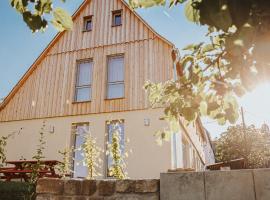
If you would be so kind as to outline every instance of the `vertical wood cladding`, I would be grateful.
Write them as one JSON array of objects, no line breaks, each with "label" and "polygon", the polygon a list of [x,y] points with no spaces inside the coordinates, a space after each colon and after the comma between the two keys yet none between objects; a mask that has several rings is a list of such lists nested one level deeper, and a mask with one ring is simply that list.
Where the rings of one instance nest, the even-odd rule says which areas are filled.
[{"label": "vertical wood cladding", "polygon": [[[142,88],[146,80],[150,80],[156,82],[162,82],[172,78],[173,68],[170,54],[173,47],[155,34],[129,9],[119,0],[91,0],[84,8],[74,19],[74,24],[73,31],[65,32],[52,47],[28,78],[20,86],[20,87],[4,108],[0,112],[0,121],[7,121],[40,118],[73,115],[108,112],[125,111],[140,109],[144,109],[148,107],[148,103],[145,92]],[[116,54],[123,54],[125,67],[125,98],[113,100],[106,100],[107,56]],[[82,59],[93,59],[93,67],[92,101],[83,103],[73,103],[75,90],[76,68],[76,62]],[[111,27],[111,23],[112,11],[121,9],[123,14],[122,26]],[[87,32],[83,32],[83,18],[92,14],[93,26],[92,31]]]}]

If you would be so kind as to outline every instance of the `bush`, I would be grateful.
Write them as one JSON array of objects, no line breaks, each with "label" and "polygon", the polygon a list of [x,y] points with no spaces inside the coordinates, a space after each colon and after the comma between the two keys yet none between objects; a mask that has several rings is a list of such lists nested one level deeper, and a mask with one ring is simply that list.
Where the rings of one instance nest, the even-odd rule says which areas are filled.
[{"label": "bush", "polygon": [[0,182],[0,199],[7,200],[34,200],[35,198],[35,187],[33,184],[22,182]]}]

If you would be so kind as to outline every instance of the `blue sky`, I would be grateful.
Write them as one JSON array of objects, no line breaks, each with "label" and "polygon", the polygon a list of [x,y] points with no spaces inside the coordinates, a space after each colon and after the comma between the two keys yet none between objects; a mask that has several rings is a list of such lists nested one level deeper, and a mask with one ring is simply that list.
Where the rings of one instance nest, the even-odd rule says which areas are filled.
[{"label": "blue sky", "polygon": [[[0,22],[1,26],[0,31],[0,84],[0,99],[6,96],[18,81],[55,35],[56,31],[50,26],[45,33],[40,33],[32,34],[23,21],[21,17],[9,4],[9,0],[0,0]],[[171,41],[180,49],[191,43],[196,43],[205,40],[206,27],[202,27],[194,24],[186,20],[182,6],[178,6],[172,9],[165,7],[159,7],[136,10],[156,31]],[[257,99],[259,94],[255,94],[247,96],[242,102],[246,109],[246,117],[247,123],[255,122],[259,125],[264,122],[270,122],[267,115],[260,114],[266,112],[263,106],[260,111],[254,104],[254,101],[261,100],[256,105],[263,105],[268,102],[270,102],[270,94],[269,99],[265,98]],[[213,120],[203,119],[206,128],[211,132],[212,138],[217,136],[227,127],[219,127]],[[82,1],[83,0],[69,0],[64,4],[59,2],[56,6],[60,6],[68,10],[71,14],[78,8]]]}]

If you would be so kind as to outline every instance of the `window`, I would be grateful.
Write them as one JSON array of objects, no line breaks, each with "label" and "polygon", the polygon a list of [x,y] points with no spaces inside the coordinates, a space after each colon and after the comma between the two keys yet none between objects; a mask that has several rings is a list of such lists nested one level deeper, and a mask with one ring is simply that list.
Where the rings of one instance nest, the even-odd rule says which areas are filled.
[{"label": "window", "polygon": [[89,60],[84,60],[86,61],[82,61],[78,62],[77,67],[77,79],[76,83],[75,100],[77,102],[91,101],[92,81],[92,74],[93,62]]},{"label": "window", "polygon": [[172,167],[175,169],[180,167],[180,163],[182,159],[182,151],[181,147],[182,148],[180,144],[181,140],[181,133],[177,132],[179,133],[174,133],[173,132],[171,141],[172,145]]},{"label": "window", "polygon": [[84,26],[83,31],[91,31],[92,29],[92,16],[86,16],[88,17],[84,17]]},{"label": "window", "polygon": [[[124,152],[124,120],[114,120],[116,121],[107,122],[107,127],[108,139],[107,137],[108,144],[111,144],[112,142],[112,138],[114,133],[118,131],[118,132],[120,136],[120,142],[119,140],[121,153],[123,156]],[[108,155],[107,158],[107,177],[109,177],[109,170],[113,163],[113,161],[110,155]]]},{"label": "window", "polygon": [[83,165],[84,156],[81,147],[83,144],[85,139],[85,135],[88,134],[89,134],[89,123],[77,123],[79,124],[74,124],[72,128],[73,128],[73,143],[72,145],[74,148],[75,149],[74,154],[73,173],[75,173],[72,175],[76,178],[82,178],[87,176],[88,172],[87,167]]},{"label": "window", "polygon": [[124,97],[124,57],[122,56],[114,56],[108,58],[107,81],[107,99],[111,99],[122,98]]},{"label": "window", "polygon": [[112,14],[112,26],[118,26],[122,25],[122,10],[116,10],[118,11],[113,11]]}]

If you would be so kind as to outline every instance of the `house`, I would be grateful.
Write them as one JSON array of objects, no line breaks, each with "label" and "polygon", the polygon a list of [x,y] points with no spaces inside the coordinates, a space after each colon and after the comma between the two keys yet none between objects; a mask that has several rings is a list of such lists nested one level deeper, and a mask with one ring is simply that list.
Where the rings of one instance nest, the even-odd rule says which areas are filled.
[{"label": "house", "polygon": [[205,161],[205,165],[209,165],[215,163],[215,158],[214,149],[211,137],[209,131],[206,129],[204,129],[205,133],[206,133],[208,142],[205,142],[204,147]]},{"label": "house", "polygon": [[[121,140],[125,145],[127,149],[132,149],[133,153],[127,158],[127,171],[130,178],[152,178],[159,177],[159,173],[172,168],[191,167],[198,169],[203,169],[205,164],[205,158],[203,146],[208,140],[199,120],[188,128],[180,122],[182,130],[180,134],[174,134],[171,142],[166,143],[161,147],[156,144],[154,135],[155,131],[163,128],[166,124],[158,119],[164,113],[162,108],[151,109],[148,102],[143,86],[146,81],[162,82],[172,79],[174,70],[171,54],[174,45],[154,31],[135,11],[131,10],[124,0],[85,0],[73,16],[74,26],[72,31],[59,33],[47,47],[0,105],[0,136],[16,132],[21,132],[9,140],[7,148],[7,159],[12,160],[23,158],[31,159],[36,149],[40,129],[44,120],[46,121],[46,131],[53,134],[46,135],[47,145],[45,155],[47,159],[61,159],[58,150],[73,146],[78,147],[82,142],[82,136],[80,132],[83,128],[90,129],[91,134],[97,138],[98,145],[105,151],[110,134],[110,128],[117,120],[121,120]],[[103,177],[107,177],[107,170],[109,163],[104,151],[101,173]],[[84,176],[84,167],[74,165],[75,177]],[[76,135],[72,134],[74,128],[80,133]],[[75,155],[75,160],[80,160],[80,154]],[[128,137],[130,143],[124,143]]]}]

